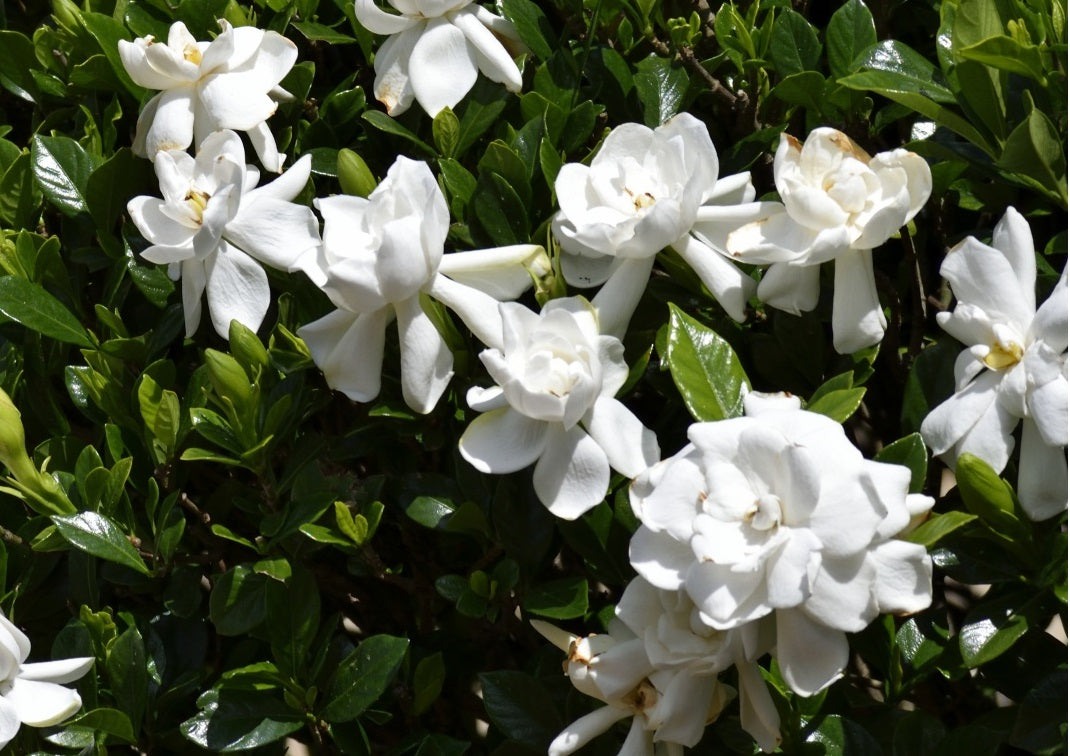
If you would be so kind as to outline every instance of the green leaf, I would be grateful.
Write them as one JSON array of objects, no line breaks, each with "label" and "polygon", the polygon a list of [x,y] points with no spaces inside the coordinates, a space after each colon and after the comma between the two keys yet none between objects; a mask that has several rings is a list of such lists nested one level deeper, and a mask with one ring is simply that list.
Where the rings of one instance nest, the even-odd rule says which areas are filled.
[{"label": "green leaf", "polygon": [[129,717],[127,725],[131,727],[131,735],[125,739],[133,741],[133,732],[140,732],[149,692],[149,678],[146,662],[146,652],[144,642],[136,625],[132,625],[118,636],[109,647],[105,667],[108,676],[109,686],[116,703]]},{"label": "green leaf", "polygon": [[978,518],[975,515],[955,510],[931,517],[916,528],[903,536],[904,540],[922,545],[930,549],[946,536]]},{"label": "green leaf", "polygon": [[413,676],[413,712],[418,715],[426,711],[435,700],[439,697],[444,683],[446,670],[441,652],[437,652],[420,660],[415,669]]},{"label": "green leaf", "polygon": [[882,756],[883,752],[879,743],[860,724],[839,715],[821,717],[815,730],[806,737],[807,742],[822,744],[827,754],[849,754],[853,756]]},{"label": "green leaf", "polygon": [[1030,552],[1031,534],[1028,528],[1017,516],[1016,497],[1010,485],[1004,480],[983,460],[969,453],[965,453],[958,457],[956,465],[956,481],[966,508],[981,519],[993,532],[1001,537],[1020,555],[1032,561],[1033,556]]},{"label": "green leaf", "polygon": [[807,410],[825,415],[839,423],[843,423],[852,416],[859,406],[866,392],[864,387],[829,391],[815,401],[810,402],[807,406]]},{"label": "green leaf", "polygon": [[36,227],[43,196],[33,176],[33,167],[30,153],[26,152],[19,155],[3,174],[0,180],[0,220],[15,228],[32,229]]},{"label": "green leaf", "polygon": [[151,172],[147,170],[148,162],[135,156],[132,151],[124,147],[92,171],[86,183],[86,200],[89,211],[98,227],[109,229],[124,215],[129,198],[155,191],[151,181]]},{"label": "green leaf", "polygon": [[1031,179],[1065,207],[1067,203],[1067,167],[1059,134],[1049,119],[1037,109],[1033,109],[1029,116],[1012,131],[1008,137],[1002,153],[996,163],[997,167],[1012,173],[1023,174]]},{"label": "green leaf", "polygon": [[1011,745],[1034,754],[1055,754],[1065,752],[1067,738],[1066,725],[1068,677],[1066,668],[1052,671],[1040,680],[1021,701],[1009,741]]},{"label": "green leaf", "polygon": [[569,619],[584,616],[588,609],[588,586],[586,578],[565,578],[535,585],[527,592],[522,602],[523,609],[530,614],[555,619]]},{"label": "green leaf", "polygon": [[320,623],[321,605],[318,587],[311,571],[297,566],[288,580],[284,583],[271,579],[265,585],[266,613],[266,622],[273,658],[283,672],[302,680],[306,660]]},{"label": "green leaf", "polygon": [[711,421],[740,416],[743,411],[743,399],[750,388],[750,383],[734,351],[716,332],[695,320],[670,302],[670,318],[665,358],[675,383],[691,415],[698,421]]},{"label": "green leaf", "polygon": [[530,0],[503,0],[500,4],[502,15],[513,24],[521,40],[534,55],[540,60],[547,60],[553,53],[553,48],[556,41],[554,32],[541,8],[535,3]]},{"label": "green leaf", "polygon": [[68,516],[54,515],[51,518],[58,531],[65,539],[78,548],[93,556],[125,566],[147,576],[152,574],[136,550],[119,527],[110,519],[95,512],[82,512],[77,514]]},{"label": "green leaf", "polygon": [[873,17],[863,0],[848,0],[831,15],[826,32],[826,41],[828,64],[833,77],[839,78],[854,71],[853,63],[864,50],[877,42],[877,37]]},{"label": "green leaf", "polygon": [[638,64],[634,80],[636,91],[643,108],[644,123],[651,128],[657,128],[680,110],[689,80],[688,74],[671,60],[652,54]]},{"label": "green leaf", "polygon": [[779,74],[788,75],[816,69],[821,56],[822,47],[816,31],[806,18],[788,7],[778,15],[773,25],[769,54]]},{"label": "green leaf", "polygon": [[250,749],[273,743],[304,726],[304,718],[269,692],[252,690],[233,690],[224,688],[209,690],[196,700],[201,712],[179,725],[181,732],[189,740],[210,751],[224,753]]},{"label": "green leaf", "polygon": [[959,645],[963,660],[968,668],[973,668],[989,662],[1011,649],[1018,640],[1028,631],[1030,623],[1028,616],[1019,612],[1018,606],[1021,602],[1012,596],[975,606],[967,615],[959,634]]},{"label": "green leaf", "polygon": [[141,99],[146,90],[135,84],[126,71],[119,53],[118,40],[129,40],[130,34],[123,24],[110,16],[102,13],[92,12],[82,12],[81,17],[82,21],[90,35],[96,40],[116,75],[133,97],[137,100]]},{"label": "green leaf", "polygon": [[63,728],[75,728],[82,727],[113,736],[129,743],[135,743],[136,739],[133,726],[129,717],[123,711],[112,708],[95,708],[78,717],[63,722]]},{"label": "green leaf", "polygon": [[529,239],[529,219],[526,206],[514,188],[504,177],[497,173],[489,173],[480,177],[472,199],[475,215],[486,234],[495,245],[504,246],[521,243],[526,243]]},{"label": "green leaf", "polygon": [[911,470],[910,493],[917,493],[921,491],[926,477],[928,461],[928,453],[920,433],[912,433],[886,446],[875,455],[875,459],[881,462],[904,465]]},{"label": "green leaf", "polygon": [[251,566],[239,564],[216,578],[209,598],[209,616],[219,635],[232,636],[244,635],[262,623],[266,615],[265,588],[270,579],[254,572]]},{"label": "green leaf", "polygon": [[407,652],[409,644],[408,639],[384,635],[376,635],[363,640],[357,648],[341,662],[326,695],[326,705],[320,715],[331,723],[346,722],[356,719],[385,692],[393,680]]},{"label": "green leaf", "polygon": [[356,42],[355,38],[347,34],[340,32],[329,26],[313,21],[290,22],[304,37],[310,41],[322,42],[333,45],[340,44],[347,44]]},{"label": "green leaf", "polygon": [[1042,85],[1046,85],[1050,55],[1045,55],[1037,45],[1024,45],[1011,37],[1002,35],[988,38],[967,47],[955,48],[955,54],[967,60],[972,60],[993,68],[1028,77],[1038,82]]},{"label": "green leaf", "polygon": [[77,141],[65,136],[48,137],[36,135],[31,144],[31,157],[34,175],[46,198],[69,217],[89,210],[86,199],[88,180],[95,167],[93,160]]},{"label": "green leaf", "polygon": [[93,346],[90,336],[80,323],[63,304],[40,286],[25,279],[13,276],[0,277],[0,314],[28,328],[58,341],[88,348]]},{"label": "green leaf", "polygon": [[548,746],[564,725],[550,696],[542,685],[532,677],[522,672],[507,670],[481,673],[478,678],[482,689],[484,705],[491,721],[508,739],[521,743],[538,752],[546,752]]},{"label": "green leaf", "polygon": [[0,30],[0,85],[13,95],[31,103],[36,101],[37,86],[30,72],[38,67],[34,52],[33,43],[24,35],[15,31]]},{"label": "green leaf", "polygon": [[375,178],[363,158],[355,152],[346,148],[339,150],[337,157],[337,176],[341,187],[344,193],[365,198],[373,191],[377,184]]},{"label": "green leaf", "polygon": [[771,94],[790,104],[803,106],[816,113],[822,113],[825,106],[823,94],[825,79],[823,75],[815,71],[804,71],[787,76],[771,90]]},{"label": "green leaf", "polygon": [[436,151],[413,133],[384,112],[376,110],[367,110],[361,114],[361,118],[371,126],[381,131],[401,138],[409,142],[422,152],[431,157],[436,156]]},{"label": "green leaf", "polygon": [[449,107],[445,107],[433,118],[432,130],[433,139],[440,154],[445,158],[450,158],[454,155],[460,134],[460,123],[457,117]]}]

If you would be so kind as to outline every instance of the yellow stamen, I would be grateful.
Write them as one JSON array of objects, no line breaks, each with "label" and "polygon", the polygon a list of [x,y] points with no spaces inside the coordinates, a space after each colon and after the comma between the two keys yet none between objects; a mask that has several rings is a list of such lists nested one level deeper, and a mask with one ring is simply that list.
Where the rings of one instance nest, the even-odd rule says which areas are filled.
[{"label": "yellow stamen", "polygon": [[196,65],[200,65],[202,59],[202,55],[199,49],[194,45],[186,45],[183,49],[183,55],[184,59]]},{"label": "yellow stamen", "polygon": [[204,212],[210,197],[208,194],[202,191],[191,189],[187,194],[184,199],[190,205],[194,212],[196,218],[198,222],[202,221]]},{"label": "yellow stamen", "polygon": [[1020,362],[1024,354],[1023,348],[1016,342],[1012,342],[1006,346],[996,343],[992,345],[989,352],[983,359],[984,364],[995,370],[1002,370],[1015,365]]}]

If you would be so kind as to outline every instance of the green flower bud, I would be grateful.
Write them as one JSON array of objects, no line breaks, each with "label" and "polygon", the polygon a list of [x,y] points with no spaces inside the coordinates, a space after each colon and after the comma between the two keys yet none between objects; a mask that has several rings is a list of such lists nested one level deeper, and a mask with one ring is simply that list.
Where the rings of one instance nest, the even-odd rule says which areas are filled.
[{"label": "green flower bud", "polygon": [[16,479],[22,480],[32,478],[37,472],[26,452],[24,428],[21,419],[21,414],[5,391],[0,387],[0,462],[9,469]]}]

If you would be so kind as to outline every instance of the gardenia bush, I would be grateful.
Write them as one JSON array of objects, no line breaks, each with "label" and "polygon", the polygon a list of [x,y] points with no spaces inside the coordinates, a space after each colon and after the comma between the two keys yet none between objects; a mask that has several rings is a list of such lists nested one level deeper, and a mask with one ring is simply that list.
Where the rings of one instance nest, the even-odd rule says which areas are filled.
[{"label": "gardenia bush", "polygon": [[337,0],[55,1],[0,11],[0,745],[8,753],[575,754],[1052,754],[1066,751],[1067,282],[1066,6],[1049,0],[946,0],[930,5],[699,4],[644,1]]}]

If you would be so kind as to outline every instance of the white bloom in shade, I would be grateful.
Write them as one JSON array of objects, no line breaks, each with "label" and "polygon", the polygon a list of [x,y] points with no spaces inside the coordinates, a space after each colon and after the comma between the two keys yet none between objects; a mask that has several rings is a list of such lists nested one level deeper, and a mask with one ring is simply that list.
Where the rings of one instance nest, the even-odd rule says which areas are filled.
[{"label": "white bloom in shade", "polygon": [[29,639],[0,612],[0,749],[14,738],[21,724],[37,727],[45,727],[60,723],[78,711],[82,703],[79,695],[75,690],[63,687],[62,683],[69,683],[83,676],[93,664],[94,657],[79,657],[47,662],[25,663],[31,649]]},{"label": "white bloom in shade", "polygon": [[776,652],[784,679],[798,693],[811,696],[840,677],[849,657],[845,633],[860,631],[882,611],[913,612],[930,605],[932,564],[923,546],[891,539],[908,526],[912,517],[932,506],[932,498],[908,494],[910,472],[906,467],[865,460],[848,441],[841,426],[824,416],[785,406],[785,399],[747,395],[744,417],[692,425],[688,433],[691,443],[671,458],[656,465],[632,484],[632,505],[642,524],[630,543],[630,560],[641,576],[664,590],[684,589],[698,607],[702,622],[725,631],[773,615],[776,623]]},{"label": "white bloom in shade", "polygon": [[296,44],[277,33],[249,27],[232,27],[226,20],[219,20],[222,31],[212,42],[198,42],[180,20],[171,25],[166,44],[155,40],[151,35],[131,42],[119,40],[119,53],[125,69],[137,85],[161,92],[149,100],[139,117],[133,147],[135,153],[153,159],[158,151],[184,150],[194,143],[199,147],[214,130],[229,129],[247,132],[264,167],[273,172],[281,172],[284,157],[278,153],[275,141],[265,121],[277,110],[276,101],[292,97],[277,86],[298,58]]},{"label": "white bloom in shade", "polygon": [[515,298],[532,285],[532,277],[544,276],[550,268],[545,251],[535,244],[442,254],[450,223],[445,198],[426,163],[399,157],[378,187],[366,198],[340,195],[315,201],[325,221],[323,253],[318,274],[314,277],[338,309],[298,330],[329,385],[356,401],[368,402],[379,395],[386,327],[396,317],[401,345],[401,382],[405,403],[420,414],[432,411],[452,376],[453,354],[420,303],[420,295],[429,295],[454,310],[479,340],[491,345],[501,341],[501,321],[498,311],[499,298]]},{"label": "white bloom in shade", "polygon": [[1012,432],[1021,420],[1022,435],[1018,469],[1018,494],[1025,513],[1037,521],[1051,517],[1067,509],[1066,462],[1068,412],[1067,351],[1067,279],[1065,269],[1050,297],[1038,309],[1035,294],[1036,265],[1032,234],[1027,221],[1013,208],[1009,208],[993,231],[991,247],[970,236],[951,250],[941,266],[941,273],[949,282],[958,301],[954,309],[937,315],[938,324],[967,347],[955,362],[955,393],[927,415],[920,430],[926,443],[951,466],[962,453],[975,454],[999,472],[1006,466],[1014,445]]},{"label": "white bloom in shade", "polygon": [[519,304],[503,303],[500,307],[503,332],[500,345],[480,353],[480,357],[497,386],[488,389],[472,388],[467,395],[470,407],[484,413],[471,423],[458,442],[462,456],[483,473],[502,474],[517,471],[534,463],[533,487],[539,499],[556,516],[573,520],[601,502],[607,492],[611,468],[633,478],[659,458],[657,439],[615,396],[626,380],[628,369],[623,357],[624,347],[618,338],[600,334],[594,307],[581,297],[550,300],[539,315]]},{"label": "white bloom in shade", "polygon": [[750,219],[726,238],[727,252],[740,261],[770,265],[758,287],[758,297],[774,307],[795,314],[815,308],[819,293],[819,264],[834,259],[833,340],[837,352],[850,353],[880,342],[887,324],[877,297],[871,252],[915,216],[930,196],[932,185],[931,171],[923,158],[902,148],[870,156],[844,134],[829,127],[812,130],[805,143],[783,133],[774,161],[774,182],[783,202],[755,202],[746,212]]},{"label": "white bloom in shade", "polygon": [[355,0],[356,19],[367,29],[377,34],[390,35],[376,53],[374,61],[376,76],[373,87],[375,98],[385,105],[389,115],[396,116],[406,111],[414,100],[432,117],[445,107],[454,108],[474,85],[479,71],[493,81],[504,84],[509,91],[519,92],[522,86],[521,73],[507,47],[519,52],[524,48],[512,23],[469,0],[387,0],[401,15],[386,13],[371,0]]},{"label": "white bloom in shade", "polygon": [[187,337],[194,333],[201,319],[201,295],[206,291],[210,315],[216,332],[227,339],[231,320],[236,320],[256,332],[271,302],[266,273],[253,258],[286,271],[303,270],[316,280],[316,261],[320,242],[317,219],[310,208],[289,202],[305,187],[311,171],[311,156],[305,156],[273,182],[258,188],[259,171],[244,164],[244,147],[234,131],[219,131],[206,138],[195,158],[179,150],[156,153],[154,163],[163,199],[146,196],[135,197],[127,204],[128,212],[141,234],[152,244],[140,254],[150,262],[168,265],[171,278],[181,279]]},{"label": "white bloom in shade", "polygon": [[584,287],[605,284],[592,301],[598,311],[604,332],[622,336],[647,283],[656,253],[670,246],[682,256],[732,318],[742,322],[747,299],[755,292],[755,282],[726,258],[719,241],[741,222],[737,217],[722,218],[724,208],[750,202],[755,196],[748,174],[739,174],[718,180],[719,159],[704,123],[684,112],[655,129],[631,122],[617,127],[608,136],[589,167],[575,162],[563,166],[554,184],[560,208],[551,226],[563,249],[562,270],[569,285]]}]

